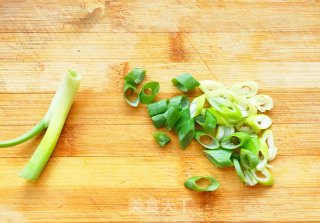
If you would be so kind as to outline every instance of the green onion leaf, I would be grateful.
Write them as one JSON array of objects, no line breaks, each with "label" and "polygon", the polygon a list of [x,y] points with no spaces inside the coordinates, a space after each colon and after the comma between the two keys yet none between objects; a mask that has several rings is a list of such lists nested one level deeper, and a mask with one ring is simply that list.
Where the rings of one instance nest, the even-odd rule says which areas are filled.
[{"label": "green onion leaf", "polygon": [[259,159],[257,155],[248,150],[242,149],[240,151],[240,162],[243,168],[244,167],[246,169],[252,169],[256,167],[259,163]]},{"label": "green onion leaf", "polygon": [[250,137],[249,135],[243,132],[237,132],[229,136],[223,138],[221,145],[223,148],[232,150],[240,147],[247,142],[247,141]]},{"label": "green onion leaf", "polygon": [[195,138],[204,148],[209,149],[218,149],[220,146],[219,141],[212,136],[202,131],[195,131]]},{"label": "green onion leaf", "polygon": [[159,114],[151,117],[153,123],[156,128],[160,128],[165,127],[166,119],[164,115],[165,114]]},{"label": "green onion leaf", "polygon": [[181,116],[180,109],[176,107],[169,107],[167,111],[164,114],[164,116],[166,120],[165,125],[168,130],[172,130],[173,129],[180,118]]},{"label": "green onion leaf", "polygon": [[137,107],[139,105],[140,99],[136,86],[128,82],[125,82],[124,85],[124,91],[123,95],[125,100],[129,105],[133,107]]},{"label": "green onion leaf", "polygon": [[232,159],[233,161],[233,163],[237,174],[239,179],[240,179],[241,182],[246,182],[244,174],[241,167],[238,159],[234,158]]},{"label": "green onion leaf", "polygon": [[261,130],[269,128],[272,124],[272,122],[271,118],[266,115],[262,114],[258,114],[258,115],[251,116],[246,119],[246,121],[252,128],[257,134],[260,133]]},{"label": "green onion leaf", "polygon": [[162,100],[148,104],[147,106],[147,110],[150,117],[160,114],[165,113],[163,112],[167,111],[168,107],[168,102],[169,104],[168,100],[164,99]]},{"label": "green onion leaf", "polygon": [[250,170],[250,172],[255,180],[259,182],[261,185],[268,186],[272,186],[274,184],[274,180],[273,175],[266,169],[268,168],[265,168],[261,170],[261,174],[265,176],[263,178],[258,176],[257,175],[255,170]]},{"label": "green onion leaf", "polygon": [[179,107],[183,109],[184,108],[185,108],[189,107],[190,103],[189,98],[184,95],[179,95],[174,97],[169,100],[169,105],[167,106]]},{"label": "green onion leaf", "polygon": [[252,97],[252,96],[256,95],[259,89],[259,87],[257,83],[253,81],[247,81],[243,82],[237,83],[230,87],[230,90],[234,92],[236,94],[240,96]]},{"label": "green onion leaf", "polygon": [[180,90],[183,92],[186,92],[190,90],[193,90],[201,84],[190,74],[186,73],[184,74],[182,74],[177,77],[172,79],[172,83]]},{"label": "green onion leaf", "polygon": [[221,149],[217,149],[215,150],[204,150],[204,152],[205,156],[210,160],[208,161],[212,162],[215,166],[220,167],[224,167],[233,166],[233,162],[231,160],[232,151],[230,150]]},{"label": "green onion leaf", "polygon": [[190,108],[190,114],[191,118],[193,118],[199,115],[200,113],[201,115],[201,112],[204,106],[205,102],[205,95],[200,96],[195,98],[194,99],[191,103]]},{"label": "green onion leaf", "polygon": [[160,88],[160,86],[159,82],[152,81],[147,83],[142,87],[140,94],[140,100],[142,104],[147,104],[151,103],[158,93]]},{"label": "green onion leaf", "polygon": [[180,128],[184,123],[190,119],[191,119],[190,115],[190,111],[189,107],[185,107],[187,108],[183,108],[180,112],[181,116],[179,120],[175,126],[175,129],[174,127],[176,134]]},{"label": "green onion leaf", "polygon": [[168,143],[169,143],[171,139],[170,138],[170,137],[165,134],[165,133],[161,131],[157,131],[157,132],[153,134],[153,136],[157,143],[162,147],[163,147]]},{"label": "green onion leaf", "polygon": [[[194,176],[190,178],[184,183],[184,185],[185,187],[191,190],[197,191],[200,192],[209,192],[214,191],[220,187],[220,183],[217,180],[210,176]],[[204,181],[202,180],[207,181],[207,185],[206,186],[202,186],[198,185],[200,183],[198,182]]]},{"label": "green onion leaf", "polygon": [[136,85],[140,84],[143,80],[145,76],[146,72],[145,70],[139,68],[135,68],[131,70],[124,78],[125,81],[131,83],[132,85]]},{"label": "green onion leaf", "polygon": [[199,87],[202,92],[205,93],[208,91],[214,91],[226,88],[224,86],[224,85],[219,82],[211,80],[202,80],[204,81],[199,81],[200,85]]},{"label": "green onion leaf", "polygon": [[178,132],[179,144],[182,149],[185,149],[191,142],[194,136],[195,130],[194,119],[190,119],[186,121],[185,121],[178,130]]}]

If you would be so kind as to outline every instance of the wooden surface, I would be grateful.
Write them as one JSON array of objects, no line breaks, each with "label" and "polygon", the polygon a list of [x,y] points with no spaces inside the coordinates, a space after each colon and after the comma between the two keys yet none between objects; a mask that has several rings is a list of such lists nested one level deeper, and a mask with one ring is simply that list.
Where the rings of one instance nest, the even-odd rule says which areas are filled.
[{"label": "wooden surface", "polygon": [[[83,75],[82,85],[52,158],[38,182],[31,183],[19,178],[18,174],[40,141],[41,136],[17,147],[0,149],[0,222],[119,222],[166,222],[255,221],[267,222],[320,221],[320,136],[320,0],[273,1],[259,0],[238,1],[172,0],[151,1],[141,0],[107,1],[67,0],[53,1],[1,0],[0,8],[0,140],[8,139],[26,131],[44,115],[63,73],[70,67]],[[259,82],[263,92],[272,96],[275,102],[275,109],[269,113],[274,121],[273,128],[280,154],[273,163],[276,182],[272,188],[261,187],[249,188],[241,184],[232,169],[220,170],[214,167],[204,158],[198,145],[194,142],[186,151],[181,151],[174,136],[171,144],[163,150],[158,147],[150,136],[154,129],[143,106],[133,110],[124,103],[121,92],[123,74],[136,65],[148,69],[147,80],[158,80],[161,85],[161,92],[158,98],[166,98],[179,93],[170,83],[170,79],[181,72],[189,72],[199,79],[212,79],[220,81],[228,85],[239,81],[252,80]],[[182,184],[189,175],[212,175],[221,182],[221,188],[213,193],[195,193],[185,189]]]}]

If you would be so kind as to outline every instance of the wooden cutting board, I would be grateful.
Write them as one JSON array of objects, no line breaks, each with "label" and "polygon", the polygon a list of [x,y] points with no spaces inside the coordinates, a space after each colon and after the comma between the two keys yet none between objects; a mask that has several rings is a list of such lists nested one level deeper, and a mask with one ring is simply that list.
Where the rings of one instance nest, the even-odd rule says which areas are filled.
[{"label": "wooden cutting board", "polygon": [[[120,222],[162,222],[263,221],[320,221],[320,137],[320,2],[316,0],[311,1],[235,1],[175,0],[150,1],[145,0],[103,1],[83,0],[37,1],[17,0],[0,1],[0,141],[14,137],[27,130],[40,120],[45,113],[64,72],[70,67],[82,74],[81,88],[70,113],[55,151],[40,179],[36,183],[26,182],[17,175],[40,142],[42,136],[16,147],[0,149],[0,222]],[[276,183],[270,188],[259,186],[249,188],[240,183],[233,169],[216,169],[202,154],[200,146],[193,142],[185,152],[179,149],[176,137],[172,134],[172,143],[164,149],[158,148],[151,135],[155,130],[147,115],[145,106],[134,109],[126,105],[122,97],[122,78],[131,68],[139,66],[147,69],[147,80],[159,80],[161,87],[158,99],[171,97],[180,93],[170,82],[171,78],[183,72],[191,72],[198,80],[213,79],[228,85],[241,81],[252,80],[258,82],[263,92],[273,97],[275,104],[274,110],[269,113],[274,122],[273,128],[280,154],[272,164]],[[211,175],[221,182],[221,188],[213,193],[195,193],[184,188],[183,182],[191,175]]]}]

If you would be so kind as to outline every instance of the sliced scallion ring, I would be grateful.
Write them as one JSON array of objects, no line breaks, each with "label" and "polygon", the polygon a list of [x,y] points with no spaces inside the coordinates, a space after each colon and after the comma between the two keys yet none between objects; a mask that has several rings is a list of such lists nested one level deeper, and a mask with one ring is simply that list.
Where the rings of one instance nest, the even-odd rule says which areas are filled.
[{"label": "sliced scallion ring", "polygon": [[216,127],[217,121],[215,117],[211,112],[206,109],[205,108],[204,115],[200,115],[195,118],[195,121],[203,128],[205,132],[212,134],[214,130]]},{"label": "sliced scallion ring", "polygon": [[182,74],[177,77],[172,79],[172,83],[180,90],[183,92],[188,92],[189,90],[193,90],[201,84],[190,74],[186,73],[184,74]]},{"label": "sliced scallion ring", "polygon": [[204,148],[209,149],[217,149],[221,146],[220,145],[219,141],[212,136],[202,131],[195,131],[195,138]]},{"label": "sliced scallion ring", "polygon": [[[241,106],[241,107],[247,111],[247,116],[250,116],[255,115],[257,114],[257,110],[256,106],[249,101],[245,96],[239,96],[235,98],[235,102]],[[245,117],[246,117],[246,116],[242,116]]]},{"label": "sliced scallion ring", "polygon": [[256,95],[259,89],[259,87],[257,83],[253,81],[244,81],[246,82],[237,83],[231,86],[230,89],[232,91],[236,94],[240,96],[252,97],[252,96]]},{"label": "sliced scallion ring", "polygon": [[181,126],[178,131],[179,144],[182,149],[185,149],[191,142],[194,136],[195,130],[194,119],[190,119],[186,121],[181,125]]},{"label": "sliced scallion ring", "polygon": [[145,76],[146,72],[147,71],[140,68],[135,68],[131,70],[124,78],[125,81],[130,83],[134,85],[136,85],[140,84],[143,80]]},{"label": "sliced scallion ring", "polygon": [[263,176],[264,174],[264,177],[263,178],[258,176],[257,175],[255,170],[250,170],[250,172],[256,181],[257,181],[261,184],[265,186],[272,186],[274,184],[274,180],[273,175],[266,169],[268,168],[265,168],[260,171]]},{"label": "sliced scallion ring", "polygon": [[208,91],[213,91],[223,89],[225,88],[223,84],[219,82],[211,80],[202,80],[204,81],[199,81],[200,85],[199,87],[202,92],[205,93]]},{"label": "sliced scallion ring", "polygon": [[268,128],[272,125],[272,121],[270,117],[266,115],[262,114],[258,114],[258,115],[251,116],[246,119],[247,124],[251,126],[252,128],[257,134],[261,132],[260,131]]},{"label": "sliced scallion ring", "polygon": [[212,107],[208,108],[207,107],[207,111],[208,111],[214,116],[215,116],[217,123],[218,124],[226,126],[230,125],[229,124],[225,118],[217,111]]},{"label": "sliced scallion ring", "polygon": [[180,109],[179,109],[176,107],[169,107],[167,111],[164,114],[164,116],[166,120],[165,125],[168,130],[172,130],[173,129],[180,118],[181,116]]},{"label": "sliced scallion ring", "polygon": [[244,170],[245,180],[246,185],[251,186],[253,186],[257,184],[258,182],[254,177],[250,171],[248,170]]},{"label": "sliced scallion ring", "polygon": [[263,95],[259,94],[260,95],[256,95],[250,98],[250,102],[256,106],[257,110],[259,110],[261,112],[265,112],[271,110],[273,107],[273,101],[271,97],[267,95]]},{"label": "sliced scallion ring", "polygon": [[216,149],[214,150],[203,150],[203,151],[205,155],[209,160],[211,162],[216,166],[221,168],[224,167],[233,166],[233,163],[231,159],[232,151],[230,150],[220,149]]},{"label": "sliced scallion ring", "polygon": [[251,152],[256,156],[260,155],[259,154],[260,149],[260,145],[259,141],[260,141],[256,136],[250,135],[250,137],[247,141],[242,147],[242,148],[247,150]]},{"label": "sliced scallion ring", "polygon": [[205,95],[201,95],[201,96],[194,98],[195,99],[191,102],[190,109],[190,114],[191,118],[193,118],[199,115],[200,113],[201,115],[201,112],[204,106],[205,102]]},{"label": "sliced scallion ring", "polygon": [[265,141],[260,138],[259,140],[260,150],[259,154],[260,158],[260,162],[259,163],[256,167],[256,169],[260,171],[266,167],[268,159],[269,154],[268,153],[268,147]]},{"label": "sliced scallion ring", "polygon": [[[214,191],[220,187],[220,183],[217,180],[210,176],[194,176],[190,178],[184,183],[184,185],[185,187],[192,190],[200,192],[209,192]],[[200,181],[204,181],[203,180],[207,181],[207,185],[203,186],[201,186],[199,185]]]},{"label": "sliced scallion ring", "polygon": [[232,150],[240,147],[246,143],[250,137],[249,135],[243,132],[236,132],[229,136],[223,138],[221,144],[221,146],[222,148]]},{"label": "sliced scallion ring", "polygon": [[165,118],[164,114],[157,114],[159,115],[152,116],[151,119],[153,123],[156,128],[160,128],[165,127],[166,122],[166,118]]},{"label": "sliced scallion ring", "polygon": [[184,95],[179,95],[174,97],[169,100],[169,104],[168,106],[178,107],[185,108],[189,107],[190,103],[189,99]]},{"label": "sliced scallion ring", "polygon": [[244,132],[250,134],[254,133],[255,131],[251,126],[247,124],[246,120],[242,120],[238,122],[235,126],[236,130],[240,132]]},{"label": "sliced scallion ring", "polygon": [[176,133],[184,123],[185,122],[189,120],[190,118],[190,111],[189,107],[185,107],[187,108],[183,108],[180,112],[181,116],[177,123],[176,124],[174,128]]},{"label": "sliced scallion ring", "polygon": [[220,141],[224,138],[233,134],[235,131],[234,127],[230,126],[227,126],[219,125],[217,129],[216,135],[216,139],[219,141]]},{"label": "sliced scallion ring", "polygon": [[153,136],[157,143],[162,147],[163,147],[168,143],[169,143],[171,139],[170,138],[170,137],[165,134],[165,133],[161,131],[157,131],[157,132],[153,134]]},{"label": "sliced scallion ring", "polygon": [[235,100],[236,95],[231,91],[226,89],[220,89],[218,90],[212,91],[208,91],[205,93],[206,97],[206,98],[208,101],[208,103],[211,98],[219,98],[217,99],[221,98],[222,99],[231,101],[231,102]]},{"label": "sliced scallion ring", "polygon": [[246,169],[252,169],[256,167],[259,163],[259,159],[257,155],[256,155],[250,151],[245,149],[241,149],[240,152],[240,162],[242,167]]},{"label": "sliced scallion ring", "polygon": [[234,158],[232,160],[237,174],[239,179],[240,179],[241,182],[246,182],[246,180],[240,164],[238,159]]},{"label": "sliced scallion ring", "polygon": [[147,110],[150,117],[160,114],[164,113],[168,108],[168,100],[164,99],[162,100],[148,104],[147,106]]},{"label": "sliced scallion ring", "polygon": [[265,130],[262,135],[261,138],[261,140],[266,142],[268,147],[268,161],[272,161],[276,156],[277,152],[277,147],[275,147],[273,133],[271,130]]},{"label": "sliced scallion ring", "polygon": [[140,99],[136,86],[128,82],[125,82],[123,91],[124,91],[123,95],[125,100],[129,105],[133,107],[137,107],[139,105]]},{"label": "sliced scallion ring", "polygon": [[140,100],[142,104],[147,104],[151,103],[158,93],[160,88],[160,86],[159,82],[153,81],[144,84],[142,88],[139,97],[140,95]]}]

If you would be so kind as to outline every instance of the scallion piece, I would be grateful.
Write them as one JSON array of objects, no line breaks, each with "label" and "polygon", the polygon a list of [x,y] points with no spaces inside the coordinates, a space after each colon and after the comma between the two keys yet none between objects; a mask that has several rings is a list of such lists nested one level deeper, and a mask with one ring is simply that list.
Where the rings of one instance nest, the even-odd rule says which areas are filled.
[{"label": "scallion piece", "polygon": [[205,93],[208,91],[214,91],[218,90],[223,89],[225,88],[223,84],[219,82],[211,80],[202,80],[204,81],[199,81],[200,85],[199,87],[202,92]]},{"label": "scallion piece", "polygon": [[245,119],[240,121],[235,125],[236,130],[240,132],[244,132],[250,134],[254,133],[256,131],[251,126],[247,124],[246,120]]},{"label": "scallion piece", "polygon": [[217,149],[221,146],[220,145],[219,141],[212,136],[202,131],[195,131],[195,138],[204,148],[209,149]]},{"label": "scallion piece", "polygon": [[174,97],[169,100],[169,104],[168,106],[176,107],[185,108],[189,107],[190,103],[189,99],[184,95],[179,95]]},{"label": "scallion piece", "polygon": [[251,152],[255,155],[258,156],[259,154],[260,148],[260,144],[259,140],[260,141],[258,137],[251,135],[250,136],[246,143],[244,144],[243,144],[242,148],[247,150]]},{"label": "scallion piece", "polygon": [[140,99],[136,86],[132,84],[129,82],[125,82],[123,91],[124,91],[123,95],[125,100],[129,105],[133,107],[137,107],[139,105]]},{"label": "scallion piece", "polygon": [[193,90],[201,84],[190,74],[186,73],[184,74],[182,74],[177,77],[172,79],[172,83],[180,90],[183,92],[188,92],[189,90]]},{"label": "scallion piece", "polygon": [[258,114],[258,115],[251,116],[246,119],[246,121],[252,128],[257,134],[261,132],[260,131],[268,128],[272,125],[272,121],[271,118],[266,115],[262,114]]},{"label": "scallion piece", "polygon": [[166,118],[165,118],[164,114],[159,114],[151,117],[153,123],[156,128],[160,128],[165,127],[166,122]]},{"label": "scallion piece", "polygon": [[172,106],[168,108],[168,109],[164,114],[165,120],[166,118],[165,125],[168,130],[172,130],[173,129],[180,118],[181,116],[180,110],[176,107],[172,107]]},{"label": "scallion piece", "polygon": [[231,135],[224,138],[223,139],[221,143],[221,147],[225,148],[223,149],[228,149],[232,150],[240,147],[245,144],[250,137],[249,135],[243,132],[236,132]]},{"label": "scallion piece", "polygon": [[194,136],[195,130],[194,119],[190,119],[186,121],[185,121],[178,130],[178,132],[179,144],[182,149],[185,149],[191,142]]},{"label": "scallion piece", "polygon": [[265,168],[260,171],[263,176],[264,174],[264,177],[263,178],[258,176],[257,175],[255,170],[250,170],[250,172],[255,180],[259,182],[261,184],[265,186],[272,186],[274,184],[274,180],[273,175],[266,169],[268,168]]},{"label": "scallion piece", "polygon": [[175,128],[174,126],[175,132],[179,132],[178,131],[183,124],[190,119],[190,111],[189,107],[185,107],[187,108],[183,108],[180,112],[181,116],[179,120],[175,126]]},{"label": "scallion piece", "polygon": [[247,115],[243,116],[244,118],[250,116],[255,115],[257,114],[257,110],[256,106],[249,101],[245,96],[240,96],[235,98],[235,102],[239,105],[246,111]]},{"label": "scallion piece", "polygon": [[151,103],[158,93],[160,88],[160,86],[159,82],[153,81],[144,84],[142,88],[139,97],[140,95],[140,100],[142,104],[147,104]]},{"label": "scallion piece", "polygon": [[146,72],[146,71],[140,68],[135,68],[131,70],[124,78],[125,81],[130,83],[134,85],[136,85],[140,84],[143,80],[145,76]]},{"label": "scallion piece", "polygon": [[215,116],[217,124],[224,125],[224,126],[228,126],[229,124],[225,118],[217,111],[212,107],[205,109],[208,110],[210,113],[211,111],[211,114]]},{"label": "scallion piece", "polygon": [[259,159],[257,155],[256,155],[250,151],[245,149],[241,149],[240,152],[240,160],[241,166],[245,168],[246,169],[252,169],[256,167],[259,163]]},{"label": "scallion piece", "polygon": [[233,166],[233,163],[231,159],[232,151],[230,150],[221,149],[217,149],[215,150],[205,150],[203,151],[205,155],[209,160],[211,162],[216,166],[219,167],[224,167]]},{"label": "scallion piece", "polygon": [[165,134],[165,133],[161,131],[157,131],[157,132],[153,134],[153,136],[157,143],[162,147],[163,147],[168,143],[169,143],[171,139],[170,138],[170,137]]},{"label": "scallion piece", "polygon": [[162,100],[148,104],[147,106],[147,110],[150,117],[160,114],[164,113],[168,108],[168,105],[169,101],[165,99]]},{"label": "scallion piece", "polygon": [[219,125],[217,129],[216,135],[216,139],[219,141],[220,141],[224,138],[231,135],[235,132],[235,130],[233,126],[227,126]]},{"label": "scallion piece", "polygon": [[250,171],[251,170],[244,170],[245,179],[245,183],[250,186],[253,186],[257,184],[258,182],[255,178]]},{"label": "scallion piece", "polygon": [[254,104],[258,111],[259,110],[261,112],[265,112],[271,110],[273,107],[273,101],[271,97],[267,95],[256,95],[252,97],[251,96],[250,101],[253,105]]},{"label": "scallion piece", "polygon": [[272,161],[276,156],[277,152],[277,148],[274,143],[274,139],[273,134],[271,130],[265,130],[262,135],[261,138],[261,140],[267,143],[268,149],[268,161]]},{"label": "scallion piece", "polygon": [[242,96],[251,97],[257,94],[259,87],[257,83],[253,81],[247,81],[243,82],[237,83],[230,87],[231,92],[232,91],[239,96]]},{"label": "scallion piece", "polygon": [[217,120],[215,117],[211,112],[206,109],[205,110],[204,115],[200,115],[195,118],[195,120],[202,128],[203,126],[204,131],[208,133],[212,134],[215,128],[216,128]]},{"label": "scallion piece", "polygon": [[233,163],[237,174],[239,179],[240,179],[241,182],[246,182],[246,180],[242,169],[238,159],[234,158],[232,159],[233,161]]},{"label": "scallion piece", "polygon": [[200,96],[195,98],[194,99],[191,103],[190,108],[190,114],[191,118],[193,118],[199,115],[200,115],[205,103],[205,95]]},{"label": "scallion piece", "polygon": [[260,157],[260,161],[259,163],[256,167],[256,169],[260,171],[266,167],[268,159],[269,154],[268,153],[268,147],[266,143],[263,139],[260,138],[259,140],[260,150],[259,155],[260,155],[259,159]]},{"label": "scallion piece", "polygon": [[[194,176],[190,178],[184,183],[184,185],[185,187],[191,190],[197,191],[200,192],[209,192],[214,191],[220,187],[220,183],[217,180],[210,176]],[[205,186],[201,186],[199,185],[200,181],[204,181],[203,180],[207,181],[207,185]]]}]

